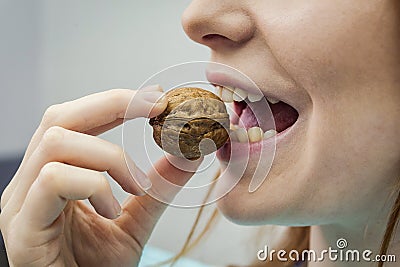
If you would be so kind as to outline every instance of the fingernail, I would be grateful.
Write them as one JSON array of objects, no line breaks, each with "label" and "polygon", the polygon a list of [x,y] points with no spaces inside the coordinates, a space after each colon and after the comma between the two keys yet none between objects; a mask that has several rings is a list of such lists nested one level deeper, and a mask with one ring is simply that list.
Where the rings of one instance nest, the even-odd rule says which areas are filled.
[{"label": "fingernail", "polygon": [[155,91],[157,92],[144,92],[142,98],[144,100],[151,103],[159,104],[164,102],[166,98],[165,99],[165,95],[161,92]]},{"label": "fingernail", "polygon": [[161,94],[163,95],[157,100],[157,104],[165,104],[163,103],[167,101],[167,98],[165,94]]},{"label": "fingernail", "polygon": [[163,92],[163,90],[161,86],[157,84],[158,85],[152,85],[144,87],[138,91],[145,92]]},{"label": "fingernail", "polygon": [[180,170],[187,172],[196,172],[199,167],[203,161],[204,159],[204,157],[200,157],[200,158],[194,160],[190,160],[182,157],[178,157],[170,154],[166,154],[166,157],[168,161],[169,162],[176,168],[177,168]]},{"label": "fingernail", "polygon": [[152,182],[151,181],[144,172],[137,167],[136,167],[134,175],[135,175],[136,181],[144,191],[145,191],[149,190],[152,186]]},{"label": "fingernail", "polygon": [[153,85],[141,89],[140,88],[139,93],[143,94],[142,97],[142,99],[148,102],[157,104],[164,103],[165,99],[166,99],[162,88],[158,85]]},{"label": "fingernail", "polygon": [[113,214],[115,214],[114,219],[120,216],[121,214],[121,207],[118,201],[116,201],[118,200],[114,198],[113,201],[113,205],[115,213]]},{"label": "fingernail", "polygon": [[137,184],[145,191],[151,188],[152,184],[152,183],[145,173],[139,168],[136,165],[129,157],[126,157],[126,162],[128,165],[129,170],[131,174],[131,177],[135,184]]}]

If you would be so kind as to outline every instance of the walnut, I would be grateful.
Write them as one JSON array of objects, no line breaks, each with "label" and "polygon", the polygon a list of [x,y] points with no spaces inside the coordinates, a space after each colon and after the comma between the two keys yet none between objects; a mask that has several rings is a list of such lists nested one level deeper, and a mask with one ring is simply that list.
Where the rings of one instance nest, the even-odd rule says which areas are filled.
[{"label": "walnut", "polygon": [[176,156],[183,157],[192,160],[211,153],[215,151],[225,144],[228,138],[228,132],[230,121],[225,105],[219,97],[212,93],[206,90],[198,88],[177,88],[166,93],[168,104],[164,112],[156,117],[150,119],[150,124],[153,128],[153,137],[156,143],[165,151]]}]

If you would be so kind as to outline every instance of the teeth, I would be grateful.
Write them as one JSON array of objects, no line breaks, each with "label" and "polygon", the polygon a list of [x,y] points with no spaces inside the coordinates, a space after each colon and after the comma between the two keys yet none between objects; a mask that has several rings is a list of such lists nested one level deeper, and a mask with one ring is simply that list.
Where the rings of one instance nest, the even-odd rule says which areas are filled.
[{"label": "teeth", "polygon": [[[234,88],[226,86],[221,86],[217,85],[216,88],[216,94],[225,102],[230,103],[234,101],[242,101],[246,99],[246,98],[251,102],[255,102],[259,101],[263,98],[263,94],[250,94],[243,90],[239,88]],[[266,97],[266,98],[270,103],[275,104],[281,101],[272,97]]]},{"label": "teeth", "polygon": [[222,93],[223,87],[218,85],[216,87],[216,93],[219,98],[222,98]]},{"label": "teeth", "polygon": [[242,143],[247,143],[248,141],[248,135],[246,129],[242,128],[240,128],[235,131],[238,141]]},{"label": "teeth", "polygon": [[272,129],[267,131],[266,131],[263,136],[264,139],[267,139],[276,135],[277,133],[277,131]]},{"label": "teeth", "polygon": [[247,143],[248,141],[248,135],[246,129],[242,128],[240,128],[235,131],[235,132],[239,142],[243,143]]},{"label": "teeth", "polygon": [[231,123],[230,126],[230,130],[233,131],[238,129],[239,127],[240,126]]},{"label": "teeth", "polygon": [[230,136],[229,136],[231,141],[237,142],[239,141],[238,136],[236,131],[232,131],[230,132]]},{"label": "teeth", "polygon": [[236,101],[241,101],[245,100],[248,95],[247,92],[239,88],[235,88],[233,98]]},{"label": "teeth", "polygon": [[259,94],[248,94],[248,100],[251,102],[256,102],[262,99],[263,97],[263,95]]},{"label": "teeth", "polygon": [[278,101],[280,100],[270,97],[266,97],[267,99],[270,103],[275,104],[281,101]]},{"label": "teeth", "polygon": [[232,88],[227,87],[223,87],[221,91],[221,98],[223,101],[228,103],[233,102],[233,92]]},{"label": "teeth", "polygon": [[270,138],[276,135],[278,132],[272,129],[265,132],[259,127],[254,127],[250,128],[247,130],[244,128],[239,128],[235,125],[233,125],[237,127],[231,127],[230,137],[231,141],[240,142],[240,143],[257,142],[261,141],[261,140]]},{"label": "teeth", "polygon": [[263,132],[261,128],[259,127],[253,127],[247,130],[248,137],[250,142],[257,142],[263,139]]}]

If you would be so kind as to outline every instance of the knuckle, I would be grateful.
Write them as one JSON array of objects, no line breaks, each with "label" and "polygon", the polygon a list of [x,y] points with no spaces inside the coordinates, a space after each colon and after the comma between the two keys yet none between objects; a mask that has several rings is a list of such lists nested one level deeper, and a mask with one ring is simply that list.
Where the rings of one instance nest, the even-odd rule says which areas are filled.
[{"label": "knuckle", "polygon": [[101,191],[106,191],[111,190],[110,184],[109,183],[105,176],[103,174],[99,173],[98,176],[98,180],[97,178],[98,184],[98,190]]},{"label": "knuckle", "polygon": [[41,142],[42,147],[46,150],[52,151],[53,149],[57,149],[57,147],[61,144],[64,137],[65,131],[66,130],[61,127],[57,126],[51,126],[51,127],[47,129],[43,135]]},{"label": "knuckle", "polygon": [[5,230],[8,218],[4,212],[3,210],[0,214],[0,230],[3,234],[3,238],[6,233],[6,231]]},{"label": "knuckle", "polygon": [[60,104],[54,104],[56,105],[49,106],[46,110],[43,116],[41,123],[41,125],[47,128],[51,127],[52,125],[56,125],[57,119],[60,113]]},{"label": "knuckle", "polygon": [[125,105],[127,104],[127,99],[129,102],[132,96],[133,96],[132,91],[133,90],[127,89],[112,89],[108,91],[107,92],[107,99],[111,100],[110,101],[110,103],[117,103]]},{"label": "knuckle", "polygon": [[[5,206],[8,201],[10,188],[8,185],[4,190],[1,196],[0,203],[1,210],[3,210]],[[1,217],[1,212],[0,215]]]},{"label": "knuckle", "polygon": [[128,89],[111,89],[106,92],[110,95],[108,97],[112,100],[116,100],[116,101],[124,99],[126,95],[132,92],[132,90]]},{"label": "knuckle", "polygon": [[64,171],[63,170],[63,164],[58,162],[49,162],[44,165],[40,171],[38,178],[38,182],[42,185],[54,187],[56,186],[56,177],[60,175],[60,172]]},{"label": "knuckle", "polygon": [[114,144],[112,144],[112,157],[118,160],[124,160],[125,156],[125,153],[121,146]]}]

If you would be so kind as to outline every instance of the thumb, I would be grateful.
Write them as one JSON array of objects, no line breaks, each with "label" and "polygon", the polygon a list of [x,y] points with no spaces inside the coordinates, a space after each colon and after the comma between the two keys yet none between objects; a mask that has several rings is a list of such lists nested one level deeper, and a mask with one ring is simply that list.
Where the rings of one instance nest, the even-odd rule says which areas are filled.
[{"label": "thumb", "polygon": [[[167,207],[168,205],[156,199],[149,195],[139,197],[133,196],[129,197],[123,206],[123,212],[117,220],[121,227],[123,229],[137,240],[143,245],[146,243],[155,225]],[[202,162],[202,158],[192,161],[170,155],[161,159],[155,163],[153,169],[147,174],[153,184],[152,190],[157,190],[156,194],[162,195],[163,199],[167,198],[171,200],[174,198],[179,191],[178,187],[171,190],[170,188],[163,190],[163,185],[157,181],[166,180],[177,185],[182,186],[188,182]],[[170,159],[174,157],[174,161]]]}]

